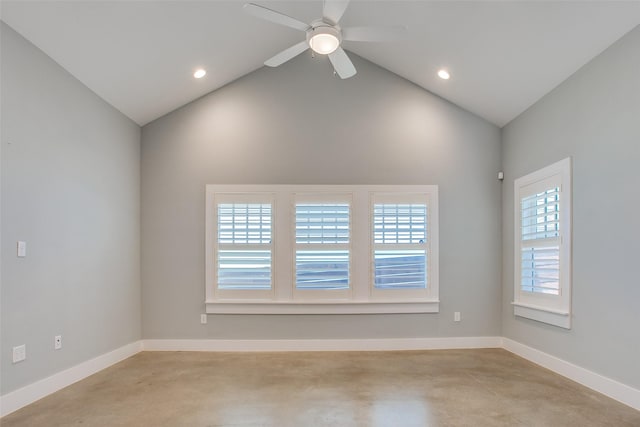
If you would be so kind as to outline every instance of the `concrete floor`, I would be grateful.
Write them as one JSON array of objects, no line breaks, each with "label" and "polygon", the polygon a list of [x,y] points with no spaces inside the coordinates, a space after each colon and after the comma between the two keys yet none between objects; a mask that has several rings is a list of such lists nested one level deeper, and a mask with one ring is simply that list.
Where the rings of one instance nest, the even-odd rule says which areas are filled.
[{"label": "concrete floor", "polygon": [[25,426],[330,426],[566,426],[577,427],[600,426],[640,426],[639,412],[500,349],[392,352],[235,353],[163,352],[143,352],[7,416],[0,420],[2,427]]}]

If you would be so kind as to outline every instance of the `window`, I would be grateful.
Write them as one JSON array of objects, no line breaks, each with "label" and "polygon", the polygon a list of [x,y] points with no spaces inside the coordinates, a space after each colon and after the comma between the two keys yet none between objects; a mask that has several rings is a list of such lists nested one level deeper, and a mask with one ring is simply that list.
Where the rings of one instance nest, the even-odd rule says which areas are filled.
[{"label": "window", "polygon": [[438,311],[438,230],[437,186],[392,186],[236,185],[208,185],[206,196],[206,304],[208,313],[404,313]]},{"label": "window", "polygon": [[566,159],[533,173],[515,180],[515,262],[514,311],[515,315],[532,319],[570,329],[571,279],[571,167],[570,159]]},{"label": "window", "polygon": [[428,232],[429,217],[428,208],[430,204],[428,194],[385,194],[375,193],[372,198],[372,234],[373,296],[385,298],[406,298],[434,296],[435,290],[431,283],[435,278],[429,275],[433,252],[430,248],[430,236]]},{"label": "window", "polygon": [[349,196],[305,195],[295,195],[295,285],[296,297],[304,299],[309,298],[347,298],[350,287],[350,205]]},{"label": "window", "polygon": [[212,232],[215,243],[214,279],[215,293],[218,297],[237,298],[266,298],[272,295],[273,282],[272,277],[273,266],[272,233],[272,197],[263,194],[243,195],[228,195],[216,196],[213,201],[216,214]]}]

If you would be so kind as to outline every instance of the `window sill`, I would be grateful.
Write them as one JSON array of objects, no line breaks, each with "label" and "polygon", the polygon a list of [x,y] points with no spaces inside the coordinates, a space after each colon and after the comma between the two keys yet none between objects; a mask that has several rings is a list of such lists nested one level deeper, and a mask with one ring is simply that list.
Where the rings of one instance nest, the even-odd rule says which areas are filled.
[{"label": "window sill", "polygon": [[257,301],[253,302],[245,301],[228,301],[206,302],[206,313],[211,314],[380,314],[403,313],[439,313],[439,301],[435,301],[389,302],[287,302]]},{"label": "window sill", "polygon": [[551,309],[533,305],[516,302],[512,302],[514,309],[514,313],[516,316],[523,317],[567,329],[571,329],[571,319],[570,312],[566,311]]}]

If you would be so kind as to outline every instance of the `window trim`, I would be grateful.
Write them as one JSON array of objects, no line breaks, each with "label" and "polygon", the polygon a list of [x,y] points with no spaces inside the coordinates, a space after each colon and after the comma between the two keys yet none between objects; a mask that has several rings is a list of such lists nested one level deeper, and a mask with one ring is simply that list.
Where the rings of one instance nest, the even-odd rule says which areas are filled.
[{"label": "window trim", "polygon": [[[347,314],[370,313],[439,313],[438,285],[438,187],[434,185],[206,185],[205,222],[205,304],[207,313],[262,314]],[[273,194],[272,211],[272,264],[272,294],[267,298],[236,297],[230,298],[219,298],[214,291],[215,249],[214,224],[217,218],[216,203],[221,194],[265,194]],[[295,195],[311,195],[317,196],[348,195],[351,199],[350,226],[350,292],[346,298],[311,298],[301,299],[295,289]],[[419,296],[404,294],[398,290],[389,292],[389,296],[373,295],[373,255],[372,236],[373,224],[372,197],[374,193],[388,193],[402,195],[419,194],[427,196],[428,226],[431,232],[428,238],[430,254],[429,258],[428,293]]]},{"label": "window trim", "polygon": [[[527,318],[571,330],[571,292],[572,284],[571,280],[572,260],[572,228],[571,219],[572,203],[571,158],[567,158],[517,179],[514,182],[514,299],[512,303],[515,316]],[[521,233],[521,209],[522,199],[528,195],[548,189],[550,184],[560,187],[559,237],[559,295],[535,293],[522,290],[521,279],[522,251],[523,243]]]}]

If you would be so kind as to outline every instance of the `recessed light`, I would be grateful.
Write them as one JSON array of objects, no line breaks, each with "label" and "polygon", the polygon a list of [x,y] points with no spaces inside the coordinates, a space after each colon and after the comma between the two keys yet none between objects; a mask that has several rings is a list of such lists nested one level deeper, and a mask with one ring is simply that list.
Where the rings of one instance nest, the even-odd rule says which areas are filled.
[{"label": "recessed light", "polygon": [[205,76],[206,75],[206,71],[203,69],[199,69],[195,71],[193,75],[194,77],[195,78],[199,79]]},{"label": "recessed light", "polygon": [[440,78],[444,80],[448,80],[450,77],[450,76],[449,72],[444,69],[442,69],[437,72],[439,73],[437,73]]}]

